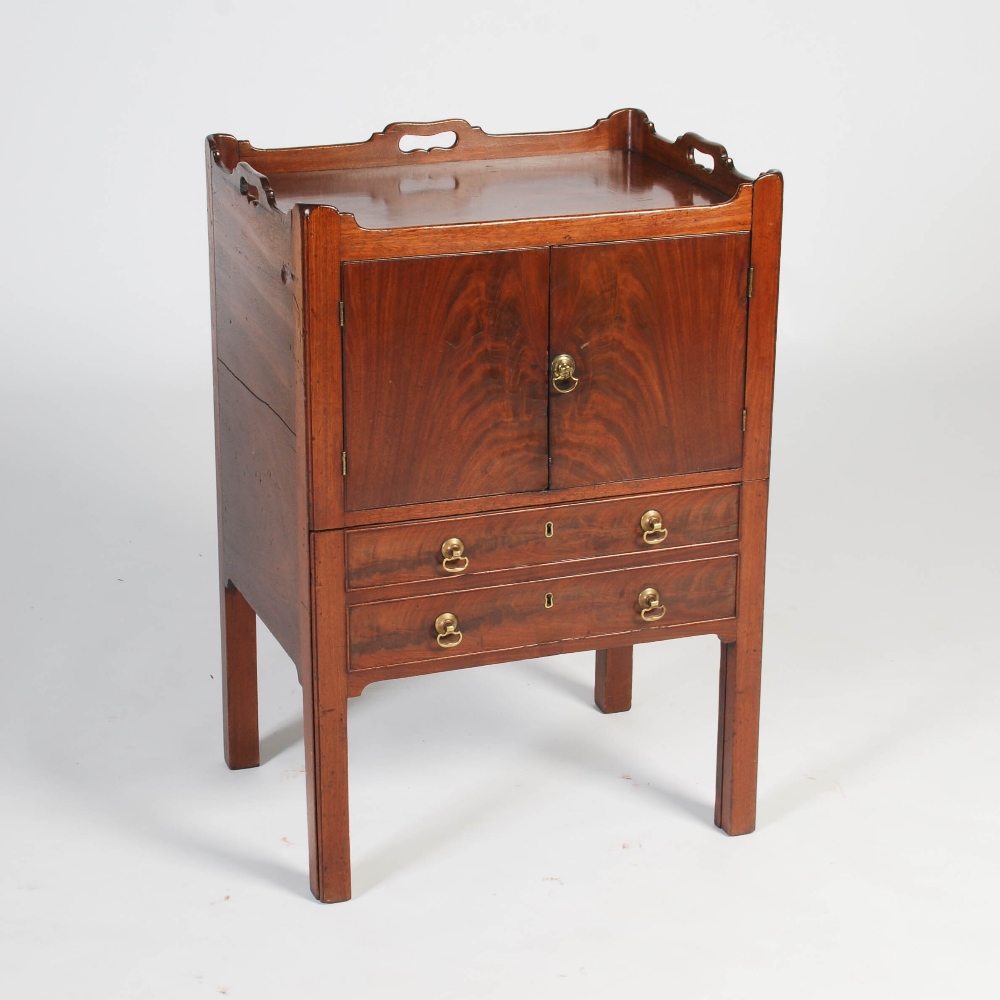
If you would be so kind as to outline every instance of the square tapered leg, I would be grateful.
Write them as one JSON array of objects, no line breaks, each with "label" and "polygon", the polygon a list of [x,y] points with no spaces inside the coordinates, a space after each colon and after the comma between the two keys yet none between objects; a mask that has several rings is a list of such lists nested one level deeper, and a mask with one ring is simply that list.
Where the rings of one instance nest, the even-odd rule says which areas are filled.
[{"label": "square tapered leg", "polygon": [[236,769],[255,767],[260,764],[256,630],[256,615],[243,596],[232,583],[227,583],[222,592],[222,659],[224,738],[225,758],[229,768]]},{"label": "square tapered leg", "polygon": [[632,693],[632,682],[633,646],[596,651],[595,688],[594,700],[597,706],[603,713],[608,714],[628,711],[631,707]]}]

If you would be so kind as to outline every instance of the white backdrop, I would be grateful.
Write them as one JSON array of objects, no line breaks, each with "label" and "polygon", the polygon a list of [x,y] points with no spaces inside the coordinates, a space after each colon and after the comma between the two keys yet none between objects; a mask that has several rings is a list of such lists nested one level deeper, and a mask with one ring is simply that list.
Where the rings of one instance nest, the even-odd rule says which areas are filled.
[{"label": "white backdrop", "polygon": [[[10,996],[130,997],[336,995],[357,997],[662,996],[965,996],[991,982],[990,928],[997,888],[997,654],[988,638],[996,610],[1000,299],[997,294],[998,6],[985,3],[524,3],[28,3],[5,10],[0,45],[2,176],[0,284],[3,546],[0,978]],[[352,704],[352,803],[356,899],[342,907],[310,905],[306,887],[305,817],[294,671],[264,635],[261,656],[265,766],[253,773],[225,773],[219,743],[213,451],[203,136],[221,130],[263,146],[358,141],[392,121],[462,117],[493,132],[580,128],[622,106],[640,106],[669,138],[691,129],[724,144],[744,174],[779,167],[786,177],[758,833],[730,842],[711,827],[716,649],[708,639],[640,647],[633,712],[608,720],[587,709],[588,657],[569,657],[377,686]]]}]

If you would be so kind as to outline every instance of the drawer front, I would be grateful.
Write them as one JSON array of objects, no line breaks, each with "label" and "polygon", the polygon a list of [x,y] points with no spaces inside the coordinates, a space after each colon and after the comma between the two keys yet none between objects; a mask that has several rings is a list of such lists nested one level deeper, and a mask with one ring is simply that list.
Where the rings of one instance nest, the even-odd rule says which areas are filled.
[{"label": "drawer front", "polygon": [[[523,648],[562,640],[650,632],[666,626],[735,617],[737,556],[723,557],[587,574],[349,607],[349,670],[356,671],[463,655]],[[647,596],[644,620],[639,596],[651,587],[659,597],[654,604]],[[443,616],[453,616],[452,631]]]},{"label": "drawer front", "polygon": [[[522,510],[347,530],[347,580],[351,589],[458,576],[469,577],[505,569],[731,540],[738,538],[738,486],[723,486],[621,499],[592,501]],[[665,530],[643,530],[642,519],[648,511],[656,511]],[[452,545],[450,551],[462,553],[445,561],[446,542],[457,538],[462,546]]]}]

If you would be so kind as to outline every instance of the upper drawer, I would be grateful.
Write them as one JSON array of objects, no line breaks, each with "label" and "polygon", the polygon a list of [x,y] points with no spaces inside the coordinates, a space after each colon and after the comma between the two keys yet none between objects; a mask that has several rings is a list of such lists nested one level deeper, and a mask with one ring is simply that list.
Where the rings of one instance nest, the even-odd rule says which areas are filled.
[{"label": "upper drawer", "polygon": [[[347,530],[347,587],[357,589],[455,576],[470,577],[499,570],[737,539],[739,486],[722,486],[617,499],[589,501],[502,512]],[[445,552],[454,553],[445,566]]]}]

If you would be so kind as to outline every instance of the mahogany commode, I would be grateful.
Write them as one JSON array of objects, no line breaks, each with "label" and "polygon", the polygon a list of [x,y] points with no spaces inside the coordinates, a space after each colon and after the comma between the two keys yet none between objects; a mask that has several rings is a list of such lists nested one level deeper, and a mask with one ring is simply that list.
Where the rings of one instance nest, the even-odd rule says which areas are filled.
[{"label": "mahogany commode", "polygon": [[[626,109],[577,132],[492,136],[462,121],[391,125],[363,143],[265,151],[221,133],[207,139],[218,477],[226,761],[233,769],[259,765],[255,616],[259,616],[296,663],[303,688],[312,890],[324,902],[350,898],[346,702],[372,681],[563,652],[596,649],[595,701],[604,712],[625,711],[630,705],[633,643],[716,633],[722,643],[715,821],[730,835],[754,829],[766,524],[782,195],[781,174],[740,175],[722,147],[690,134],[666,141],[639,110]],[[410,136],[433,137],[427,149],[400,149]]]}]

